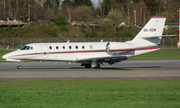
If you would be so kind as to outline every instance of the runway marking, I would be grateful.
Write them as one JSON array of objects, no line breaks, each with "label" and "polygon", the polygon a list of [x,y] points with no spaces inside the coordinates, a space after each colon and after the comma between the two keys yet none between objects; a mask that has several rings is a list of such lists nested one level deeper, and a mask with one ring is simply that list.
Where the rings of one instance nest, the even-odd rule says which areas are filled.
[{"label": "runway marking", "polygon": [[70,76],[73,78],[79,77],[81,76]]}]

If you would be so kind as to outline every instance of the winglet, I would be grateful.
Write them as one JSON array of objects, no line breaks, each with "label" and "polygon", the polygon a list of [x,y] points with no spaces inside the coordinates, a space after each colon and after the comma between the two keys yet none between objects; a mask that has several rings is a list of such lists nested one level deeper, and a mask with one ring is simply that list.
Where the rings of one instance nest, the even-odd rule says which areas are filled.
[{"label": "winglet", "polygon": [[166,15],[156,15],[152,16],[157,18],[158,17],[166,17]]}]

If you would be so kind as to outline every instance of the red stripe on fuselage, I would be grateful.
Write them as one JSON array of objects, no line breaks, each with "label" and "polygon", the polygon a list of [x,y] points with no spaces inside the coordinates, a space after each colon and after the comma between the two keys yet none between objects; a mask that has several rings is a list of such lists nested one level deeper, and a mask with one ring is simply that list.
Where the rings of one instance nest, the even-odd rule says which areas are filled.
[{"label": "red stripe on fuselage", "polygon": [[149,50],[156,49],[160,49],[162,47],[159,46],[157,47],[147,48],[137,49],[134,51],[145,50]]},{"label": "red stripe on fuselage", "polygon": [[[64,54],[67,53],[65,54],[72,53],[95,53],[104,52],[108,52],[106,50],[100,50],[98,51],[75,51],[61,52],[46,52],[46,54]],[[134,49],[124,50],[110,50],[109,52],[125,52],[136,51],[147,50],[158,49],[162,48],[159,46],[157,47],[143,48]],[[22,56],[35,55],[40,55],[44,53],[33,53],[31,54],[24,54],[9,56],[11,57]]]}]

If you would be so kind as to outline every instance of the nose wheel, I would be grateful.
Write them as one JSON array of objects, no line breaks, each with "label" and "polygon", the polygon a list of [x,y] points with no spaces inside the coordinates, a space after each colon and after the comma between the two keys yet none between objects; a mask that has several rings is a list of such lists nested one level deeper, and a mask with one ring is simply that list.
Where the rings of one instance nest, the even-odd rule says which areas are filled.
[{"label": "nose wheel", "polygon": [[16,69],[22,69],[22,66],[20,65],[16,67],[18,68]]},{"label": "nose wheel", "polygon": [[21,62],[16,63],[18,64],[17,69],[22,69],[22,68],[21,64],[20,66]]}]

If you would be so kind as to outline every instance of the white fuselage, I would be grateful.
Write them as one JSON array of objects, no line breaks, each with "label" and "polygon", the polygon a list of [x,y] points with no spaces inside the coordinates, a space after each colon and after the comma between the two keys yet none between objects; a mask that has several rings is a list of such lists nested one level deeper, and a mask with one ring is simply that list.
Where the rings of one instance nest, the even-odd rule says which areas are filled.
[{"label": "white fuselage", "polygon": [[107,44],[108,42],[80,42],[76,43],[37,43],[24,45],[29,47],[30,48],[21,50],[20,49],[10,53],[2,57],[8,60],[43,60],[62,61],[70,61],[75,62],[82,59],[86,58],[101,57],[106,57],[114,55],[123,55],[129,57],[135,56],[146,53],[154,51],[160,49],[160,47],[156,45],[153,46],[137,45],[127,42],[123,43],[124,42],[109,42],[110,45],[109,45],[107,49]]}]

